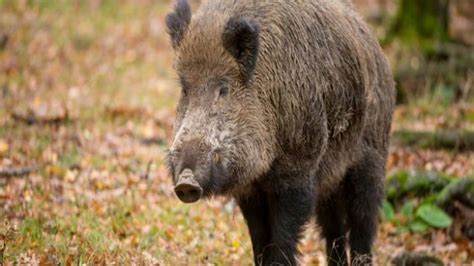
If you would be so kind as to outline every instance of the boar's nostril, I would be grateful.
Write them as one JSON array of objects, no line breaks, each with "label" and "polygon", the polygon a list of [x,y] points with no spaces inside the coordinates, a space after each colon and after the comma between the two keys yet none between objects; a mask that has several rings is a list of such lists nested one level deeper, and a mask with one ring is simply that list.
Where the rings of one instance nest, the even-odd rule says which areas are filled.
[{"label": "boar's nostril", "polygon": [[179,199],[184,202],[187,203],[192,203],[197,201],[201,198],[202,192],[202,188],[198,186],[192,184],[186,183],[181,183],[183,184],[178,184],[175,188],[175,192]]},{"label": "boar's nostril", "polygon": [[197,201],[201,198],[203,191],[201,187],[198,182],[194,178],[194,176],[191,170],[185,169],[181,174],[175,187],[175,192],[180,200],[186,203],[192,203]]}]

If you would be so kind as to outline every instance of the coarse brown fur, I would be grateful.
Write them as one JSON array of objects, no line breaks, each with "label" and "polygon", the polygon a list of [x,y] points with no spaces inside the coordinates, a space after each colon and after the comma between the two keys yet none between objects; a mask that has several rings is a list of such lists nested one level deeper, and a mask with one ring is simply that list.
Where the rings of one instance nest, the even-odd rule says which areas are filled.
[{"label": "coarse brown fur", "polygon": [[179,102],[175,127],[175,137],[167,161],[175,183],[183,169],[190,169],[204,190],[204,196],[221,194],[235,196],[248,223],[253,245],[256,265],[274,263],[295,264],[296,245],[306,222],[315,213],[327,242],[329,263],[346,263],[344,246],[346,232],[349,232],[352,262],[364,258],[370,263],[370,249],[375,236],[377,213],[382,197],[382,189],[395,96],[391,71],[379,45],[353,7],[344,1],[314,0],[206,0],[192,17],[186,1],[180,0],[167,21],[175,52],[175,67],[182,84],[183,92]]}]

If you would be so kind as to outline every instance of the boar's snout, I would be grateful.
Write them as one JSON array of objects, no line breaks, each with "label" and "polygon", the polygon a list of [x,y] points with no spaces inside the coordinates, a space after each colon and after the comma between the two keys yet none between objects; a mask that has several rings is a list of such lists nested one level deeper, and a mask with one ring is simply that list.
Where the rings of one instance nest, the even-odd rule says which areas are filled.
[{"label": "boar's snout", "polygon": [[195,179],[193,173],[190,169],[185,169],[180,175],[177,182],[174,190],[179,199],[185,203],[192,203],[197,201],[202,197],[203,190],[199,184]]}]

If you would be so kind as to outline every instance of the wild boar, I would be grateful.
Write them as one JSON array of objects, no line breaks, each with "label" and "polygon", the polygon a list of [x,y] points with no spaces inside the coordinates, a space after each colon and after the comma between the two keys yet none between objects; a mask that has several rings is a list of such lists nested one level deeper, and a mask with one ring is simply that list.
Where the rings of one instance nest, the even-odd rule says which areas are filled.
[{"label": "wild boar", "polygon": [[[394,83],[390,68],[378,43],[349,1],[303,0],[205,0],[193,16],[187,0],[178,0],[172,13],[167,16],[166,21],[175,57],[174,65],[182,90],[178,105],[173,141],[166,157],[177,195],[183,202],[190,203],[215,195],[228,195],[236,199],[248,226],[256,265],[297,265],[297,244],[308,221],[315,216],[326,242],[329,265],[371,263],[371,250],[377,231],[377,215],[383,196],[383,185],[389,142],[389,136],[395,100]],[[350,261],[345,251],[346,241],[350,248]]]}]

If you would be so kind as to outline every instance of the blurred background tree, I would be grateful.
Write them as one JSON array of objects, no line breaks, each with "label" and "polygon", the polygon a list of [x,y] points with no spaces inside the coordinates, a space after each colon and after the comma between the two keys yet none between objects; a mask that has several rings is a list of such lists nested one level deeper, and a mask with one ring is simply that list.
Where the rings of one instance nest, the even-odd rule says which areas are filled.
[{"label": "blurred background tree", "polygon": [[443,104],[455,102],[472,100],[473,95],[474,37],[474,21],[472,17],[474,13],[474,1],[465,0],[354,0],[357,7],[368,19],[374,27],[392,62],[395,76],[398,86],[398,103],[405,103],[424,95],[433,95]]},{"label": "blurred background tree", "polygon": [[448,32],[448,10],[449,0],[420,0],[416,1],[410,0],[400,0],[398,11],[389,32],[388,38],[392,38],[399,37],[406,45],[416,45],[428,50],[434,49],[434,44],[447,41],[449,39]]}]

